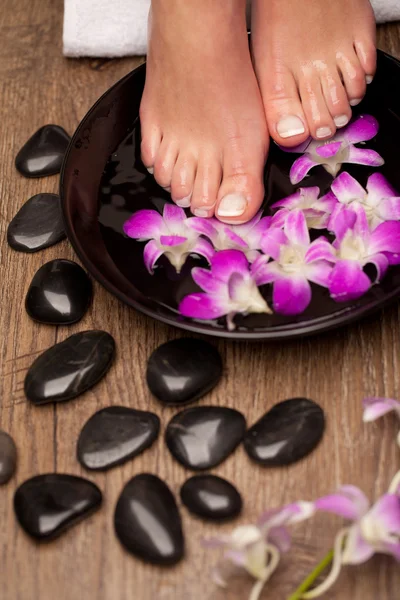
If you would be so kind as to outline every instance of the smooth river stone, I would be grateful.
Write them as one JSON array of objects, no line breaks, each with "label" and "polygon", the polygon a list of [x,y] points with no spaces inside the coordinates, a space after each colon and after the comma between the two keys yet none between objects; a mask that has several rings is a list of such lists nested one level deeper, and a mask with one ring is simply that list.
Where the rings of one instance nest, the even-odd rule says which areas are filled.
[{"label": "smooth river stone", "polygon": [[7,239],[9,246],[15,250],[28,253],[33,253],[51,246],[66,238],[62,214],[60,197],[56,194],[42,193],[30,198],[21,208],[10,223],[7,232]]},{"label": "smooth river stone", "polygon": [[208,520],[225,520],[232,519],[238,516],[242,509],[242,499],[236,488],[228,481],[220,477],[209,474],[193,476],[184,483],[180,492],[182,501],[189,510],[196,515]]},{"label": "smooth river stone", "polygon": [[265,466],[277,466],[288,465],[297,461],[308,455],[318,444],[323,435],[325,427],[325,420],[323,411],[316,403],[305,398],[294,398],[276,404],[273,408],[262,417],[247,431],[244,441],[245,448],[249,456],[255,461]]},{"label": "smooth river stone", "polygon": [[156,476],[151,474],[141,474],[132,478],[123,489],[116,506],[114,518],[115,531],[119,539],[128,551],[145,561],[156,564],[172,565],[180,561],[184,554],[184,540],[181,519],[174,496],[166,484]]},{"label": "smooth river stone", "polygon": [[246,428],[245,417],[239,412],[230,408],[214,406],[202,406],[183,410],[172,418],[167,427],[165,437],[167,446],[175,459],[187,468],[194,470],[209,469],[219,464],[228,457],[243,439]]},{"label": "smooth river stone", "polygon": [[14,508],[18,521],[27,534],[37,540],[46,541],[57,537],[72,525],[93,513],[100,507],[102,500],[102,493],[96,485],[89,481],[80,477],[62,474],[46,474],[33,477],[22,484],[15,493],[14,500]]},{"label": "smooth river stone", "polygon": [[0,429],[0,485],[6,484],[10,480],[13,475],[15,471],[17,458],[17,452],[15,444],[13,440],[10,435]]},{"label": "smooth river stone", "polygon": [[71,336],[64,341],[55,345],[47,350],[34,361],[25,378],[25,394],[28,399],[37,405],[70,400],[80,395],[95,385],[108,371],[112,364],[115,353],[115,342],[111,335],[106,332],[97,330],[78,333]]},{"label": "smooth river stone", "polygon": [[57,259],[44,264],[35,274],[28,290],[25,303],[26,311],[31,318],[41,323],[56,325],[68,325],[79,321],[85,314],[90,304],[92,296],[92,284],[86,272],[75,262],[63,259]]},{"label": "smooth river stone", "polygon": [[64,156],[70,141],[70,137],[66,131],[61,127],[56,125],[46,125],[38,130],[25,144],[21,149],[18,154],[15,161],[15,165],[17,169],[23,176],[31,178],[49,176],[60,172]]},{"label": "smooth river stone", "polygon": [[202,340],[189,338],[181,338],[163,344],[152,353],[148,362],[147,371],[147,382],[150,390],[154,396],[164,404],[173,405],[180,405],[194,401],[200,398],[212,389],[220,380],[222,373],[222,361],[219,353],[214,346]]},{"label": "smooth river stone", "polygon": [[136,456],[151,446],[158,436],[160,427],[160,419],[153,413],[133,409],[122,406],[111,406],[95,413],[85,424],[78,439],[77,451],[78,459],[83,466],[92,470],[104,470],[124,462]]}]

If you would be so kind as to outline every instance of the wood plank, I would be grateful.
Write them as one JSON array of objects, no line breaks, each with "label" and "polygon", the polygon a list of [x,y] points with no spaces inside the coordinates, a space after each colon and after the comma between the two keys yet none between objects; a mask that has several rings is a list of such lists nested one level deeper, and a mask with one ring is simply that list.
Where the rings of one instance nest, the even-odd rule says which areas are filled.
[{"label": "wood plank", "polygon": [[[2,134],[0,140],[1,196],[0,295],[0,426],[14,435],[19,451],[18,473],[9,485],[0,489],[0,596],[2,600],[52,600],[56,593],[59,600],[170,600],[231,599],[246,598],[249,582],[240,582],[227,592],[218,591],[208,577],[216,557],[201,547],[201,537],[231,528],[206,525],[183,512],[187,543],[187,559],[175,568],[167,570],[144,565],[123,551],[114,534],[112,520],[115,502],[126,480],[145,470],[164,477],[176,494],[188,473],[168,456],[162,437],[146,454],[108,473],[89,476],[103,489],[105,501],[102,510],[50,545],[39,546],[30,541],[16,524],[11,505],[15,486],[34,474],[55,471],[87,476],[75,459],[75,444],[81,426],[95,410],[113,403],[157,411],[164,425],[175,411],[160,408],[148,391],[144,377],[146,361],[151,351],[164,341],[181,336],[179,332],[145,318],[121,304],[96,284],[94,304],[82,323],[69,328],[52,328],[31,323],[22,304],[30,279],[41,264],[56,257],[75,258],[67,242],[32,256],[12,252],[5,243],[6,225],[26,199],[36,193],[57,191],[58,177],[28,181],[17,174],[12,163],[19,148],[39,126],[53,121],[72,132],[89,107],[110,85],[140,63],[140,59],[106,60],[64,60],[61,55],[62,10],[59,0],[3,0],[0,15],[0,105],[2,109]],[[217,342],[225,363],[225,379],[202,403],[236,407],[244,412],[251,424],[274,402],[291,396],[307,396],[318,400],[328,413],[328,431],[319,449],[305,461],[286,469],[265,470],[250,464],[241,447],[216,472],[235,482],[245,497],[245,510],[240,523],[253,522],[264,509],[302,498],[311,499],[349,481],[360,486],[372,497],[383,493],[400,462],[394,442],[398,426],[394,419],[366,427],[361,423],[361,400],[366,394],[400,397],[399,356],[399,311],[396,305],[376,317],[349,328],[312,339],[277,345]],[[25,401],[22,387],[26,370],[38,353],[74,332],[92,328],[107,328],[117,341],[118,360],[106,379],[82,398],[64,406],[35,408]],[[323,518],[296,529],[293,548],[263,598],[283,599],[291,592],[330,546],[339,521]],[[396,600],[400,586],[400,573],[393,561],[383,557],[359,568],[348,568],[328,597],[334,600]],[[400,25],[380,27],[378,37],[380,47],[400,57]]]}]

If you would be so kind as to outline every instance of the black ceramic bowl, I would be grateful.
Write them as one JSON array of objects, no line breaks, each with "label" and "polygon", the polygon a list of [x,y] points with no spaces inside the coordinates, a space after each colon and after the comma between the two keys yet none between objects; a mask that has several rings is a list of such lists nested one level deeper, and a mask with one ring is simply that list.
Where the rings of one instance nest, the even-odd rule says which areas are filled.
[{"label": "black ceramic bowl", "polygon": [[[189,259],[179,276],[162,258],[153,276],[147,273],[142,260],[143,244],[127,238],[122,231],[123,222],[135,211],[146,207],[160,210],[169,199],[169,195],[159,187],[147,172],[140,160],[140,140],[139,107],[145,78],[144,64],[116,84],[99,99],[80,124],[67,151],[61,175],[61,195],[67,234],[77,254],[92,275],[113,294],[129,305],[158,320],[193,332],[237,339],[266,339],[273,340],[298,337],[327,330],[353,322],[379,309],[400,295],[400,267],[391,267],[380,285],[373,286],[365,296],[351,303],[339,304],[333,301],[326,290],[315,286],[311,303],[304,313],[295,317],[287,317],[277,314],[240,316],[236,318],[236,331],[228,332],[224,319],[213,322],[201,322],[181,317],[177,311],[178,302],[187,294],[199,290],[190,277],[190,269],[195,264],[203,264],[197,258]],[[379,135],[367,145],[377,150],[385,159],[385,164],[380,170],[396,188],[400,190],[400,62],[379,51],[377,74],[363,102],[357,107],[355,114],[368,113],[376,117],[380,124]],[[295,191],[287,175],[296,156],[283,152],[273,144],[265,170],[266,193],[265,206]],[[328,191],[332,178],[320,167],[314,169],[303,185],[318,185],[323,192]],[[364,185],[374,169],[364,166],[346,165],[346,170]]]}]

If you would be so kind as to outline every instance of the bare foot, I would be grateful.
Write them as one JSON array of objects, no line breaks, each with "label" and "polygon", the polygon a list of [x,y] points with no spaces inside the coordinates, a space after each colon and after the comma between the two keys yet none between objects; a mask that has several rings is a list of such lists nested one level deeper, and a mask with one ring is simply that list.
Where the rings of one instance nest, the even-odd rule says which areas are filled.
[{"label": "bare foot", "polygon": [[239,223],[248,221],[258,210],[264,197],[263,174],[269,139],[261,96],[252,66],[247,37],[245,17],[245,0],[153,0],[150,21],[150,34],[146,82],[140,112],[142,131],[142,160],[161,186],[171,190],[172,199],[180,206],[189,207],[196,216],[209,217],[216,215],[221,221]]},{"label": "bare foot", "polygon": [[376,69],[375,20],[369,0],[308,0],[304,3],[297,0],[253,0],[252,19],[252,49],[254,63],[264,103],[268,126],[271,135],[277,143],[286,146],[296,146],[310,135],[316,139],[326,139],[332,136],[338,128],[345,126],[351,118],[351,107],[360,103],[366,92],[366,85],[372,81]]}]

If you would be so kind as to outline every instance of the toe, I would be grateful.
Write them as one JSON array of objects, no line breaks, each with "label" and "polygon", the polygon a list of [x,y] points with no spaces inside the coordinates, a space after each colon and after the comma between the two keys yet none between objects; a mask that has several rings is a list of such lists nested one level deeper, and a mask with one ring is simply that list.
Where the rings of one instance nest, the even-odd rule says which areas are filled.
[{"label": "toe", "polygon": [[198,165],[191,203],[191,210],[193,214],[199,217],[211,217],[214,215],[218,192],[221,182],[222,170],[220,162],[217,155],[211,153],[204,157],[200,158]]},{"label": "toe", "polygon": [[179,148],[177,141],[168,140],[164,137],[162,140],[159,150],[154,163],[154,176],[158,184],[162,187],[170,191],[173,171],[177,160]]},{"label": "toe", "polygon": [[369,37],[368,39],[362,40],[364,39],[357,40],[354,44],[357,56],[359,60],[360,64],[364,71],[366,77],[366,81],[367,85],[371,83],[374,77],[376,71],[377,61],[377,56],[376,47],[374,43],[374,38]]},{"label": "toe", "polygon": [[234,224],[244,223],[250,220],[256,213],[259,209],[264,199],[264,187],[263,174],[266,150],[261,148],[258,151],[249,146],[245,160],[237,161],[233,156],[228,154],[224,159],[223,170],[223,178],[218,195],[216,214],[217,218],[221,221]]},{"label": "toe", "polygon": [[142,127],[141,153],[141,157],[143,163],[150,173],[153,173],[154,169],[154,165],[160,148],[162,136],[161,132],[159,128],[154,126],[145,131],[144,132]]},{"label": "toe", "polygon": [[280,71],[277,70],[271,78],[270,71],[267,71],[268,76],[262,84],[261,87],[267,122],[271,137],[280,145],[288,147],[299,145],[309,136],[309,132],[305,115],[301,103],[295,79],[290,71],[285,68]]},{"label": "toe", "polygon": [[356,106],[361,102],[366,92],[366,75],[356,54],[353,48],[347,52],[339,52],[337,56],[337,63],[342,77],[349,101],[351,106]]},{"label": "toe", "polygon": [[300,95],[310,131],[313,138],[318,140],[331,138],[336,130],[336,126],[330,113],[322,89],[321,80],[315,71],[310,74],[302,75],[299,79],[299,83]]},{"label": "toe", "polygon": [[191,201],[196,173],[197,165],[197,161],[191,152],[180,151],[173,171],[171,183],[171,196],[173,201],[179,206],[183,208],[187,208],[191,205]]},{"label": "toe", "polygon": [[348,98],[339,74],[336,69],[331,69],[321,74],[321,85],[327,107],[334,122],[336,127],[339,128],[346,126],[350,120],[352,113]]}]

